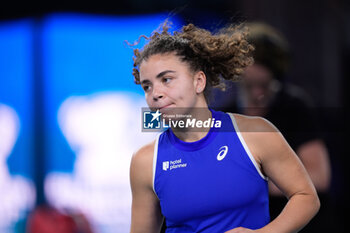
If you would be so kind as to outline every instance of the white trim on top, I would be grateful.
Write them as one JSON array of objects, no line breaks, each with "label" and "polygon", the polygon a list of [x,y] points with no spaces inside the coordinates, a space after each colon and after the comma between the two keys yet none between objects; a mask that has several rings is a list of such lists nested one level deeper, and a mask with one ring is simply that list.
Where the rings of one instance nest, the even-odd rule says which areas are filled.
[{"label": "white trim on top", "polygon": [[157,197],[158,197],[158,196],[155,190],[155,184],[154,186],[155,179],[155,175],[157,162],[158,152],[158,148],[159,138],[161,134],[162,133],[158,134],[155,141],[153,157],[153,175],[152,186],[153,190]]},{"label": "white trim on top", "polygon": [[267,179],[269,178],[264,175],[263,174],[259,168],[259,166],[251,152],[248,147],[239,129],[234,116],[233,113],[228,113],[231,118],[232,122],[238,137],[240,140],[240,141],[249,157],[251,161],[255,167],[260,176],[265,180],[269,180]]}]

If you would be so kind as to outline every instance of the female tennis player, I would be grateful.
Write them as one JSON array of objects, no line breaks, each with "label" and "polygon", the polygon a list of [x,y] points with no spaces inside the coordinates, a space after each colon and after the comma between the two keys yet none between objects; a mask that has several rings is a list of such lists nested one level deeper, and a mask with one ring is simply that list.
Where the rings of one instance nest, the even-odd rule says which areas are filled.
[{"label": "female tennis player", "polygon": [[[263,118],[216,111],[208,107],[208,95],[213,87],[222,86],[223,80],[236,81],[246,67],[254,63],[251,54],[253,48],[246,40],[246,31],[240,26],[232,26],[219,33],[214,34],[190,24],[185,26],[179,31],[170,33],[166,22],[161,29],[154,32],[147,38],[148,42],[141,50],[135,49],[134,66],[133,73],[136,83],[142,85],[147,103],[151,109],[157,110],[166,118],[170,116],[180,116],[178,120],[185,123],[172,124],[170,128],[163,132],[151,143],[140,148],[133,156],[130,169],[130,177],[132,192],[132,210],[131,233],[150,233],[159,232],[165,217],[166,232],[219,232],[240,233],[250,232],[283,233],[296,232],[305,226],[317,212],[320,206],[319,200],[314,187],[303,165],[276,127]],[[288,199],[286,206],[277,218],[270,222],[268,203],[268,179],[274,182]]]}]

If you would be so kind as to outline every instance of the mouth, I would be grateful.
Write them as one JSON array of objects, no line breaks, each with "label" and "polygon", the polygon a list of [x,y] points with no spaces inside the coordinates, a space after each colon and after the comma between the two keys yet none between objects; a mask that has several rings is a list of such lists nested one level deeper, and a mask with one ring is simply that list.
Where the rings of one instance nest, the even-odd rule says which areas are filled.
[{"label": "mouth", "polygon": [[167,104],[169,105],[165,105],[161,107],[159,107],[159,110],[165,109],[170,107],[172,104]]}]

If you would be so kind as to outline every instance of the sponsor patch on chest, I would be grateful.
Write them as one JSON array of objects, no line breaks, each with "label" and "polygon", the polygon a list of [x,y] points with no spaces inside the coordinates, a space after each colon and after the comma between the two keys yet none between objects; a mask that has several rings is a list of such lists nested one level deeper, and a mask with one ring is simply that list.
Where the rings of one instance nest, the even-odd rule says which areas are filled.
[{"label": "sponsor patch on chest", "polygon": [[187,167],[187,163],[182,162],[182,159],[177,159],[179,160],[165,161],[163,163],[163,170],[165,171],[177,169],[181,168],[185,168]]}]

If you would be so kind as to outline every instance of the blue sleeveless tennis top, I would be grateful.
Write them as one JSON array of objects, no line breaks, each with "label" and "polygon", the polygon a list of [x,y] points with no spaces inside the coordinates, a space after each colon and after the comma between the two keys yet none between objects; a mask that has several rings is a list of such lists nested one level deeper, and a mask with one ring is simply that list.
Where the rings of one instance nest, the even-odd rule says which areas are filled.
[{"label": "blue sleeveless tennis top", "polygon": [[227,231],[239,226],[251,229],[258,229],[269,223],[268,192],[267,178],[261,173],[256,162],[250,152],[239,131],[233,115],[212,110],[212,118],[222,121],[220,129],[211,128],[205,137],[195,142],[183,142],[175,136],[170,128],[158,136],[155,145],[153,164],[153,188],[160,201],[161,211],[166,220],[167,233],[178,232],[185,233],[190,232],[219,233]]}]

